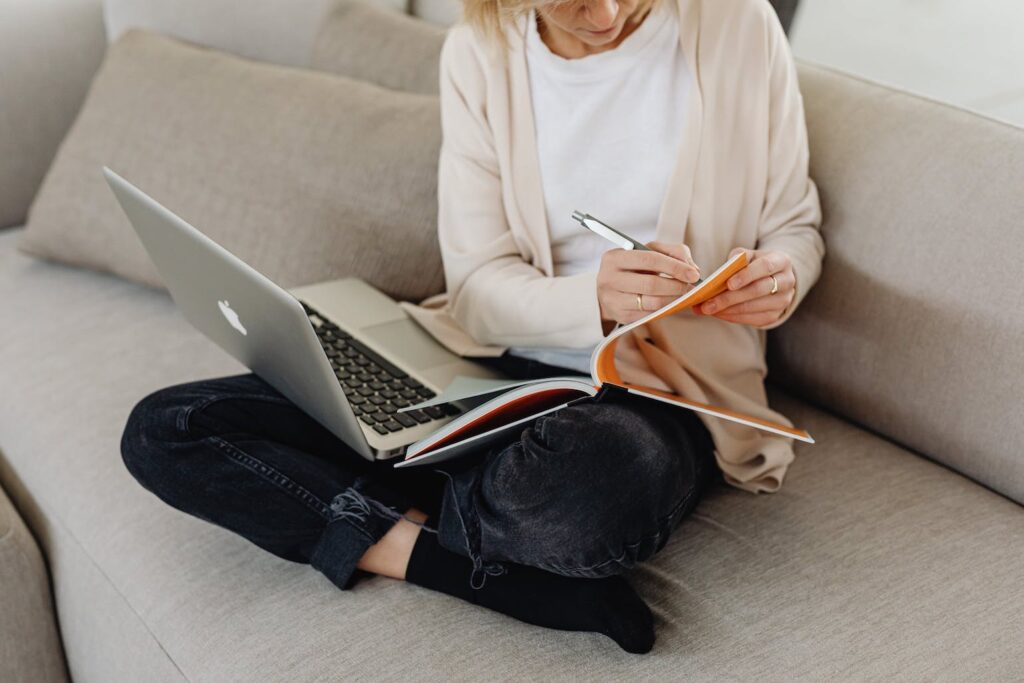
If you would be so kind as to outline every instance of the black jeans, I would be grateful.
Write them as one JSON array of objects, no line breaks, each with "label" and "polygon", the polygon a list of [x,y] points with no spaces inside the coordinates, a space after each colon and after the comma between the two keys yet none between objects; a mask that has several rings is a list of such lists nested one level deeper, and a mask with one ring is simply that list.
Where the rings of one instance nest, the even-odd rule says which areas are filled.
[{"label": "black jeans", "polygon": [[[438,533],[441,545],[474,561],[471,580],[479,584],[488,573],[500,573],[503,561],[529,565],[567,576],[600,577],[621,572],[663,548],[671,532],[713,482],[721,481],[709,434],[693,413],[612,390],[541,417],[506,442],[441,467],[395,469],[388,462],[367,462],[258,377],[247,375],[195,382],[161,390],[142,400],[131,413],[122,440],[122,454],[129,471],[144,486],[173,507],[239,534],[278,557],[311,564],[343,589],[352,584],[358,559],[412,506],[432,515],[426,531]],[[569,372],[508,356],[488,362],[523,379]]]}]

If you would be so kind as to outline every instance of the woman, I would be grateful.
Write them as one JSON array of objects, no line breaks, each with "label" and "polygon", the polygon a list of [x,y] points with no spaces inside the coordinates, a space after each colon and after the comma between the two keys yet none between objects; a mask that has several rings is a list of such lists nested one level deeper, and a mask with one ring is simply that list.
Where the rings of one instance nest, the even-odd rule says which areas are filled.
[{"label": "woman", "polygon": [[[439,169],[439,234],[449,292],[409,312],[452,349],[524,378],[585,370],[590,350],[615,324],[631,322],[683,293],[738,248],[750,250],[751,264],[729,282],[729,290],[696,311],[678,314],[636,330],[620,344],[619,369],[624,379],[776,420],[764,397],[764,330],[784,323],[817,278],[823,253],[816,191],[807,174],[807,141],[794,67],[779,23],[764,0],[540,0],[466,0],[466,23],[451,29],[441,59],[443,143]],[[545,627],[603,632],[629,652],[648,652],[654,643],[651,613],[620,573],[655,553],[718,478],[751,492],[778,490],[793,455],[788,441],[639,398],[608,392],[536,420],[512,439],[437,471],[367,463],[260,380],[250,375],[193,383],[156,392],[135,407],[121,446],[127,467],[142,484],[177,508],[234,531],[281,557],[313,565],[344,590],[362,570],[413,582]],[[590,212],[651,245],[653,252],[617,251],[569,221],[573,208]]]}]

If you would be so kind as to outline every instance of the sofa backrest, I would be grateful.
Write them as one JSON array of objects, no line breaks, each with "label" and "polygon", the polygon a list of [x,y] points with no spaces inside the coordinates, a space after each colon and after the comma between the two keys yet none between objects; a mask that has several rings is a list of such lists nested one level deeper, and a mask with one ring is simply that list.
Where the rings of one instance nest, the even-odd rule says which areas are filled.
[{"label": "sofa backrest", "polygon": [[[21,224],[63,137],[73,121],[105,53],[107,42],[113,42],[129,29],[140,28],[258,60],[301,67],[309,66],[313,41],[325,15],[335,5],[335,0],[87,0],[3,2],[0,11],[0,228]],[[407,0],[365,0],[375,6],[401,13],[408,7]],[[435,12],[437,18],[450,9],[446,0],[436,0],[442,9]]]},{"label": "sofa backrest", "polygon": [[1020,502],[1024,502],[1024,378],[1024,142],[1023,130],[940,104],[816,67],[801,65],[800,75],[810,134],[812,173],[820,188],[825,216],[823,231],[828,250],[822,277],[793,319],[770,337],[771,380],[826,408],[967,475]]},{"label": "sofa backrest", "polygon": [[461,0],[409,0],[408,9],[409,14],[437,25],[449,26],[458,21],[461,15]]},{"label": "sofa backrest", "polygon": [[101,0],[49,0],[45,2],[5,2],[0,9],[0,228],[23,224],[29,206],[66,132],[72,123],[104,54],[105,46]]},{"label": "sofa backrest", "polygon": [[[116,41],[128,30],[141,29],[256,60],[298,67],[308,67],[314,38],[324,16],[330,11],[335,0],[173,0],[104,0],[105,23],[110,42]],[[405,11],[405,0],[366,0],[374,4],[398,11]]]}]

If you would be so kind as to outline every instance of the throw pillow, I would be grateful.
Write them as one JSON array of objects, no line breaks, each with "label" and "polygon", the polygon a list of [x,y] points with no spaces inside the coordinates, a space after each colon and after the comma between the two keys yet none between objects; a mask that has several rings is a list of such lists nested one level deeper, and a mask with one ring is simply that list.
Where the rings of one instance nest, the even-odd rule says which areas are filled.
[{"label": "throw pillow", "polygon": [[436,233],[436,172],[440,141],[438,97],[392,91],[338,76],[249,61],[142,32],[130,32],[113,46],[30,211],[22,249],[37,256],[109,272],[150,285],[160,284],[155,270],[103,178],[100,167],[107,165],[280,285],[289,287],[346,276],[358,276],[398,299],[418,300],[443,290],[443,277]]},{"label": "throw pillow", "polygon": [[[104,0],[103,7],[108,39],[113,43],[130,29],[142,29],[247,57],[287,65],[308,67],[315,34],[320,23],[331,7],[331,0]],[[392,10],[405,11],[405,0],[376,0],[383,6]]]},{"label": "throw pillow", "polygon": [[384,87],[410,92],[437,94],[439,90],[439,62],[441,49],[446,35],[446,29],[409,16],[385,10],[358,0],[341,0],[326,18],[316,37],[311,64],[314,68],[373,83]]}]

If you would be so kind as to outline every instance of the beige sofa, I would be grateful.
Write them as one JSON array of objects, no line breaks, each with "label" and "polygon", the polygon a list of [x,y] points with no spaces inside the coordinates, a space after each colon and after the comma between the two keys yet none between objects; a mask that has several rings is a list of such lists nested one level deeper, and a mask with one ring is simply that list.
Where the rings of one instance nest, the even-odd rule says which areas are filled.
[{"label": "beige sofa", "polygon": [[[817,446],[801,448],[781,492],[759,497],[724,487],[708,497],[660,555],[630,576],[657,614],[659,641],[648,657],[626,656],[601,636],[544,631],[408,585],[374,578],[343,594],[310,569],[274,558],[226,532],[170,510],[138,486],[122,467],[117,440],[133,402],[161,386],[241,369],[185,323],[165,294],[106,275],[38,261],[17,250],[21,229],[0,230],[0,480],[31,529],[48,565],[66,668],[78,681],[427,680],[819,679],[1010,680],[1024,677],[1024,471],[1021,378],[1024,371],[1020,229],[1024,220],[1024,131],[805,64],[800,70],[812,143],[813,173],[822,190],[829,252],[823,277],[795,318],[770,338],[772,403],[817,437]],[[64,674],[37,552],[19,522],[0,498],[0,680],[59,680]],[[33,108],[64,107],[47,114],[69,123],[77,105],[62,100],[85,87],[14,76],[0,70],[0,146],[36,130],[17,167],[0,157],[0,179],[47,166],[63,131],[34,129]],[[50,3],[32,19],[59,21],[60,31],[20,32],[18,65],[48,63],[48,71],[85,78],[97,62],[56,41],[32,43],[31,36],[76,35],[102,30],[88,2]],[[0,185],[0,216],[23,219],[31,194]]]},{"label": "beige sofa", "polygon": [[43,558],[31,534],[6,495],[0,490],[0,616],[0,681],[32,680],[41,683],[66,681],[66,671],[56,624],[48,578]]}]

